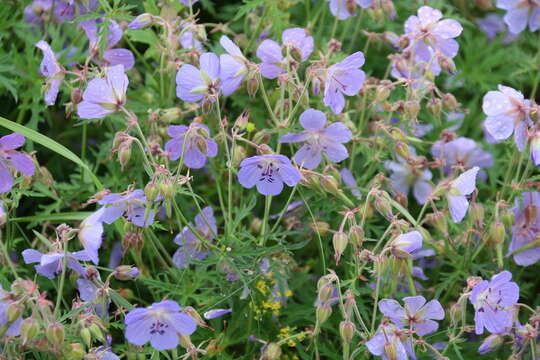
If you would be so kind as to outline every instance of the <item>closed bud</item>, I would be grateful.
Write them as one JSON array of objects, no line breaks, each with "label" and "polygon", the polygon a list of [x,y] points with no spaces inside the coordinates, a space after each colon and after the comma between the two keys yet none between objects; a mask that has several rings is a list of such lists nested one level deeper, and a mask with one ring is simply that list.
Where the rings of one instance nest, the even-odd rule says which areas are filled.
[{"label": "closed bud", "polygon": [[135,279],[140,273],[138,268],[130,265],[121,265],[116,268],[114,272],[114,275],[117,280],[126,281]]},{"label": "closed bud", "polygon": [[22,304],[16,303],[11,303],[7,308],[7,322],[11,324],[12,323],[16,321],[22,314],[24,310],[24,306]]},{"label": "closed bud", "polygon": [[491,335],[487,337],[477,350],[481,354],[485,354],[491,352],[495,350],[503,344],[504,337],[499,334],[491,334]]},{"label": "closed bud", "polygon": [[351,344],[356,330],[355,324],[348,320],[344,320],[346,321],[341,321],[339,327],[340,334],[343,342],[347,344]]},{"label": "closed bud", "polygon": [[387,100],[390,95],[391,91],[391,90],[388,86],[380,85],[377,89],[375,93],[375,101],[379,102],[383,102]]},{"label": "closed bud", "polygon": [[332,309],[330,305],[325,303],[324,303],[317,306],[316,311],[317,325],[322,325],[329,318],[332,313]]},{"label": "closed bud", "polygon": [[505,234],[505,228],[504,224],[498,221],[494,223],[493,223],[490,228],[490,237],[494,244],[496,245],[501,244],[504,242]]},{"label": "closed bud", "polygon": [[447,72],[452,75],[456,73],[456,66],[453,60],[453,59],[450,58],[445,56],[441,56],[439,57],[439,61],[442,70]]},{"label": "closed bud", "polygon": [[173,108],[164,109],[161,113],[160,117],[163,122],[169,123],[182,117],[182,113],[180,109],[175,107]]},{"label": "closed bud", "polygon": [[441,114],[443,105],[441,100],[437,98],[431,98],[427,103],[427,108],[433,115],[438,116]]},{"label": "closed bud", "polygon": [[257,153],[260,155],[266,155],[273,154],[273,149],[269,146],[266,144],[260,144],[257,149]]},{"label": "closed bud", "polygon": [[244,110],[237,118],[235,121],[234,126],[235,127],[241,129],[245,129],[249,121],[250,114],[250,110]]},{"label": "closed bud", "polygon": [[444,107],[450,111],[457,111],[455,110],[459,109],[459,104],[453,94],[447,93],[448,94],[444,94],[442,99]]},{"label": "closed bud", "polygon": [[262,221],[260,218],[256,217],[254,217],[250,224],[250,230],[252,233],[253,234],[259,234],[261,230],[262,226]]},{"label": "closed bud", "polygon": [[328,233],[329,229],[329,224],[325,222],[321,221],[316,221],[318,222],[313,223],[310,225],[313,230],[313,231],[317,232],[322,236],[326,235]]},{"label": "closed bud", "polygon": [[389,19],[394,19],[396,16],[396,10],[393,1],[389,0],[383,0],[382,4],[382,8],[384,11],[384,12]]},{"label": "closed bud", "polygon": [[105,342],[105,338],[100,327],[95,323],[94,323],[90,325],[89,329],[92,335],[100,341],[103,342]]},{"label": "closed bud", "polygon": [[83,344],[79,343],[73,343],[75,344],[70,344],[68,348],[69,359],[79,360],[83,359],[86,354]]},{"label": "closed bud", "polygon": [[160,192],[165,199],[168,200],[172,200],[174,196],[175,191],[174,190],[174,185],[173,185],[171,180],[169,179],[164,179],[159,185]]},{"label": "closed bud", "polygon": [[278,360],[281,356],[282,352],[281,348],[279,344],[274,342],[271,342],[266,345],[266,347],[263,352],[262,359],[265,360]]},{"label": "closed bud", "polygon": [[386,341],[384,345],[384,352],[389,360],[397,360],[398,358],[398,353],[397,349],[396,344],[395,342]]},{"label": "closed bud", "polygon": [[438,211],[437,212],[430,214],[426,216],[426,221],[432,226],[444,235],[448,235],[448,227],[447,218],[442,212]]},{"label": "closed bud", "polygon": [[493,8],[493,0],[476,0],[475,2],[478,7],[483,10],[492,10]]},{"label": "closed bud", "polygon": [[124,141],[120,146],[118,150],[118,158],[122,169],[124,169],[131,157],[131,141]]},{"label": "closed bud", "polygon": [[35,337],[38,333],[40,329],[39,324],[33,317],[28,317],[21,322],[20,329],[21,337],[23,341],[23,344],[27,344],[35,338]]},{"label": "closed bud", "polygon": [[255,98],[259,88],[259,83],[258,79],[254,76],[252,77],[250,77],[247,81],[247,90],[248,94],[251,98]]},{"label": "closed bud", "polygon": [[470,215],[472,220],[477,224],[482,225],[484,221],[484,213],[485,213],[483,205],[475,202],[470,205]]},{"label": "closed bud", "polygon": [[323,175],[320,180],[320,184],[324,190],[325,190],[332,194],[337,194],[339,191],[339,185],[337,181],[334,177],[327,175]]},{"label": "closed bud", "polygon": [[340,51],[342,47],[342,43],[339,41],[335,39],[332,39],[328,42],[327,46],[329,53],[339,52]]},{"label": "closed bud", "polygon": [[87,328],[82,328],[80,332],[80,335],[84,343],[89,347],[91,347],[92,343],[92,336],[90,330]]},{"label": "closed bud", "polygon": [[318,292],[317,296],[319,303],[324,303],[328,300],[333,296],[334,288],[332,284],[328,282],[329,283],[325,283],[319,287],[318,288]]},{"label": "closed bud", "polygon": [[128,28],[131,30],[135,30],[144,28],[151,24],[152,24],[153,16],[149,13],[144,13],[140,15],[139,15],[133,20],[129,23]]},{"label": "closed bud", "polygon": [[200,326],[205,327],[207,326],[207,324],[200,315],[193,307],[189,306],[183,308],[182,311],[194,319],[196,323]]},{"label": "closed bud", "polygon": [[340,263],[339,262],[341,256],[345,250],[348,244],[348,235],[341,231],[337,231],[339,232],[334,233],[333,238],[332,240],[335,253],[335,257],[336,265]]},{"label": "closed bud", "polygon": [[159,194],[159,190],[157,184],[152,181],[145,185],[144,192],[147,199],[150,203],[154,202],[157,198]]},{"label": "closed bud", "polygon": [[46,330],[46,335],[49,340],[52,344],[59,345],[60,345],[64,342],[65,334],[64,327],[61,323],[55,322],[49,325]]},{"label": "closed bud", "polygon": [[71,101],[73,105],[75,105],[79,104],[82,100],[82,92],[80,88],[75,88],[72,90],[71,97]]},{"label": "closed bud", "polygon": [[357,249],[361,249],[365,236],[365,235],[364,231],[362,227],[358,225],[352,225],[349,231],[349,236],[352,243]]},{"label": "closed bud", "polygon": [[411,101],[406,101],[404,104],[404,111],[408,118],[409,119],[416,119],[420,111],[420,104],[418,101],[414,101],[410,100]]},{"label": "closed bud", "polygon": [[241,161],[247,157],[247,154],[245,148],[237,144],[235,144],[233,150],[233,163],[236,165],[238,165]]},{"label": "closed bud", "polygon": [[502,217],[503,224],[504,224],[506,228],[511,228],[513,225],[515,220],[515,216],[513,212],[507,209],[508,210],[504,210],[501,217]]},{"label": "closed bud", "polygon": [[397,154],[398,155],[404,159],[406,160],[409,159],[410,155],[410,152],[409,147],[406,143],[402,141],[397,141],[394,149]]},{"label": "closed bud", "polygon": [[374,206],[377,211],[384,217],[390,220],[393,216],[391,203],[387,200],[386,196],[388,196],[387,192],[381,191],[376,197],[373,203]]}]

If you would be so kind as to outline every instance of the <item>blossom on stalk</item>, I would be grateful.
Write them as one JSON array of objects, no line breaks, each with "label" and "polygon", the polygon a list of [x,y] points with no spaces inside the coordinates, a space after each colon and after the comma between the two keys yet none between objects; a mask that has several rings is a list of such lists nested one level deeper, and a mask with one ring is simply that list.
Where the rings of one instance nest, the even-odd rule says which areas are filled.
[{"label": "blossom on stalk", "polygon": [[517,34],[507,31],[507,26],[504,21],[502,15],[495,13],[490,13],[483,18],[475,20],[479,28],[486,36],[489,41],[492,41],[499,33],[507,32],[501,42],[502,44],[508,44],[512,42],[517,39]]},{"label": "blossom on stalk", "polygon": [[329,67],[326,72],[326,77],[324,93],[324,104],[330,108],[334,114],[338,114],[342,112],[345,106],[345,99],[344,95],[353,96],[357,94],[362,89],[365,77],[365,73],[359,68],[365,63],[364,54],[360,51],[349,56],[342,61],[335,64]]},{"label": "blossom on stalk", "polygon": [[240,86],[248,71],[248,66],[249,62],[242,53],[239,47],[230,39],[224,34],[220,39],[220,43],[227,52],[227,54],[220,55],[220,68],[221,88],[224,96],[228,96],[235,92]]},{"label": "blossom on stalk", "polygon": [[538,239],[540,235],[540,193],[536,192],[525,192],[521,194],[521,199],[515,199],[515,205],[512,210],[515,216],[515,222],[512,228],[512,238],[508,250],[508,255],[512,255],[514,260],[518,265],[525,266],[535,264],[540,258],[540,243]]},{"label": "blossom on stalk", "polygon": [[372,355],[383,357],[384,360],[408,360],[408,354],[414,359],[414,355],[411,342],[407,335],[406,335],[398,328],[392,324],[382,324],[379,328],[374,336],[365,344]]},{"label": "blossom on stalk", "polygon": [[[391,170],[390,180],[391,186],[394,192],[405,194],[408,194],[412,187],[414,197],[419,204],[424,204],[434,189],[429,182],[432,178],[432,174],[430,170],[424,168],[423,162],[409,161],[397,155],[397,161],[385,161],[384,165],[386,169]],[[413,157],[416,153],[414,148],[409,148],[409,152]]]},{"label": "blossom on stalk", "polygon": [[507,12],[504,16],[504,20],[508,27],[510,32],[516,34],[520,33],[525,30],[528,26],[530,31],[534,32],[540,29],[540,1],[536,0],[497,0],[496,6],[500,9],[507,10]]},{"label": "blossom on stalk", "polygon": [[403,254],[410,255],[422,248],[422,243],[423,237],[419,231],[414,230],[400,235],[393,240],[390,246],[393,252],[397,253],[398,255]]},{"label": "blossom on stalk", "polygon": [[109,114],[117,111],[125,104],[126,98],[126,93],[129,81],[125,74],[123,65],[117,65],[107,69],[105,78],[95,78],[90,81],[82,96],[83,100],[77,107],[78,117],[85,119],[91,119],[102,118]]},{"label": "blossom on stalk", "polygon": [[510,330],[513,322],[513,312],[511,307],[516,304],[519,298],[519,287],[515,282],[511,282],[512,274],[508,271],[503,271],[493,276],[490,281],[484,280],[474,286],[469,300],[473,304],[475,311],[475,328],[476,334],[482,334],[485,328],[492,333],[502,333]]},{"label": "blossom on stalk", "polygon": [[433,333],[438,329],[438,324],[435,320],[440,320],[444,319],[444,311],[438,300],[432,300],[426,303],[426,299],[422,296],[412,296],[403,298],[405,306],[400,305],[396,300],[390,299],[384,299],[379,302],[379,308],[382,313],[393,321],[398,327],[402,328],[407,326],[417,334],[423,336]]},{"label": "blossom on stalk", "polygon": [[266,155],[255,156],[244,159],[240,164],[240,169],[238,172],[238,181],[244,187],[249,189],[256,186],[260,194],[267,195],[279,195],[283,189],[283,183],[293,187],[301,180],[301,173],[294,167],[286,156],[270,154]]},{"label": "blossom on stalk", "polygon": [[220,81],[219,77],[220,67],[219,58],[213,53],[203,53],[200,57],[199,61],[200,65],[200,69],[190,64],[184,64],[178,71],[176,77],[176,93],[177,97],[186,102],[198,102],[202,100],[213,102],[219,94],[220,88]]},{"label": "blossom on stalk", "polygon": [[80,241],[91,260],[94,264],[98,265],[99,260],[99,256],[98,251],[101,246],[103,238],[103,226],[101,218],[106,208],[101,208],[83,220],[79,228],[78,237]]},{"label": "blossom on stalk", "polygon": [[452,220],[456,223],[461,222],[466,215],[469,205],[467,198],[476,188],[476,178],[480,168],[476,166],[461,174],[458,178],[450,182],[450,187],[446,194]]},{"label": "blossom on stalk", "polygon": [[85,272],[83,267],[78,261],[90,261],[91,259],[87,252],[83,250],[75,252],[57,252],[57,251],[45,254],[33,249],[27,249],[22,252],[23,258],[26,264],[35,263],[39,263],[34,267],[37,273],[50,279],[54,278],[63,271],[64,261],[67,261],[66,267],[76,272],[83,277],[85,277]]},{"label": "blossom on stalk", "polygon": [[33,176],[35,171],[35,167],[31,158],[27,155],[21,152],[15,150],[24,145],[25,141],[25,137],[17,133],[13,133],[8,135],[7,135],[0,138],[0,193],[5,193],[11,190],[13,186],[13,176],[10,170],[10,166],[16,170],[27,176]]},{"label": "blossom on stalk", "polygon": [[329,6],[331,13],[335,16],[340,20],[344,20],[348,18],[356,15],[356,9],[358,6],[362,8],[369,8],[372,4],[373,0],[328,0]]},{"label": "blossom on stalk", "polygon": [[[434,143],[431,149],[431,152],[434,157],[443,161],[445,174],[449,175],[453,169],[467,170],[477,166],[482,169],[492,167],[494,162],[492,154],[481,149],[481,148],[474,140],[462,137],[446,142],[440,140]],[[487,178],[484,170],[480,170],[478,177],[484,180]]]},{"label": "blossom on stalk", "polygon": [[181,3],[186,6],[191,6],[197,3],[200,0],[180,0]]},{"label": "blossom on stalk", "polygon": [[148,342],[157,350],[164,350],[173,349],[177,347],[179,343],[179,334],[190,335],[196,330],[197,324],[193,318],[181,312],[181,308],[175,301],[169,300],[165,300],[154,304],[146,308],[136,308],[128,313],[125,318],[125,326],[126,324],[125,336],[129,343],[139,346],[142,346]]},{"label": "blossom on stalk", "polygon": [[307,169],[313,169],[317,167],[322,160],[322,154],[326,155],[331,162],[339,162],[349,157],[347,149],[343,144],[351,140],[352,136],[352,132],[341,122],[333,123],[325,127],[327,120],[325,114],[319,110],[309,109],[300,114],[300,123],[305,130],[300,133],[290,133],[286,134],[279,139],[279,143],[286,143],[305,142],[293,157],[295,162]]},{"label": "blossom on stalk", "polygon": [[45,86],[44,100],[47,105],[54,105],[59,91],[59,89],[64,77],[64,70],[57,60],[56,56],[47,42],[41,40],[36,43],[36,45],[43,53],[43,59],[40,65],[40,71],[47,79]]},{"label": "blossom on stalk", "polygon": [[[186,226],[181,230],[183,231],[175,237],[174,242],[179,245],[173,257],[173,263],[179,268],[185,268],[195,260],[201,261],[207,257],[210,253],[206,244],[199,239],[198,235],[210,243],[214,240],[217,234],[217,230],[216,221],[214,216],[212,207],[207,206],[195,218],[195,224],[190,223],[190,227]],[[190,229],[191,226],[197,233],[197,235]]]},{"label": "blossom on stalk", "polygon": [[488,116],[484,122],[485,129],[495,140],[500,141],[504,140],[514,134],[514,141],[519,151],[524,151],[527,138],[527,129],[532,123],[530,116],[531,102],[525,99],[522,93],[512,88],[501,85],[498,85],[498,91],[490,91],[484,96],[482,107],[484,113]]},{"label": "blossom on stalk", "polygon": [[173,125],[168,127],[168,134],[172,139],[165,144],[165,149],[169,154],[169,160],[174,161],[180,159],[183,153],[183,161],[186,166],[193,169],[199,169],[205,166],[208,157],[216,157],[218,149],[217,143],[210,137],[210,131],[207,126],[199,123],[192,122],[189,127],[184,125]]},{"label": "blossom on stalk", "polygon": [[99,205],[104,205],[103,212],[100,220],[108,224],[111,224],[119,218],[124,215],[128,221],[137,226],[144,227],[150,226],[153,222],[155,214],[155,211],[151,210],[147,212],[146,209],[150,205],[147,200],[143,190],[139,189],[136,189],[124,195],[115,193],[108,194],[98,201]]},{"label": "blossom on stalk", "polygon": [[342,168],[340,172],[341,179],[344,184],[349,188],[351,192],[357,199],[361,199],[361,193],[359,189],[358,191],[358,185],[354,176],[351,171],[347,168]]}]

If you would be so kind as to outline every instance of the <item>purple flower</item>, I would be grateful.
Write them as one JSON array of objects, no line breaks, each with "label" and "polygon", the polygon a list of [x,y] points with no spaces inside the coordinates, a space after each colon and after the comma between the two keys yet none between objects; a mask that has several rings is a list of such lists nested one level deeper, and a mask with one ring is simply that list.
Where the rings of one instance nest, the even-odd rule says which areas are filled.
[{"label": "purple flower", "polygon": [[412,254],[422,248],[422,243],[423,237],[419,231],[412,231],[405,233],[398,236],[392,241],[391,246],[392,250],[401,253],[405,253],[409,255]]},{"label": "purple flower", "polygon": [[7,135],[0,138],[0,193],[5,193],[10,191],[13,185],[13,177],[9,168],[9,164],[16,170],[27,176],[33,176],[35,171],[34,163],[29,156],[21,152],[14,150],[21,147],[25,142],[25,138],[21,135],[17,133],[13,133],[8,135]]},{"label": "purple flower", "polygon": [[[185,226],[182,231],[175,237],[174,242],[180,246],[175,253],[173,257],[173,263],[179,268],[185,268],[195,260],[201,261],[207,257],[210,253],[206,246],[187,225]],[[198,234],[202,237],[209,243],[213,241],[217,234],[217,230],[216,221],[214,217],[212,207],[207,206],[195,218],[195,226],[190,222],[190,226],[194,228]]]},{"label": "purple flower", "polygon": [[128,29],[132,30],[136,30],[141,29],[153,23],[153,15],[149,13],[144,13],[139,15],[128,24]]},{"label": "purple flower", "polygon": [[285,62],[287,59],[283,55],[283,48],[288,49],[288,54],[298,61],[306,61],[313,51],[314,44],[313,37],[308,35],[307,30],[300,28],[293,28],[285,30],[282,34],[282,40],[283,44],[281,47],[277,42],[268,39],[263,41],[259,46],[256,52],[257,57],[261,60],[260,69],[262,76],[269,79],[273,79],[286,72],[286,66]]},{"label": "purple flower", "polygon": [[367,8],[371,6],[373,0],[328,0],[331,13],[335,16],[337,16],[339,20],[344,20],[348,18],[356,15],[356,9],[358,5],[363,8]]},{"label": "purple flower", "polygon": [[124,249],[123,249],[121,241],[116,241],[113,246],[110,254],[109,261],[107,267],[110,268],[115,268],[120,265],[121,262],[123,257]]},{"label": "purple flower", "polygon": [[488,116],[484,124],[486,130],[495,140],[500,141],[507,139],[514,133],[514,141],[519,151],[523,151],[525,147],[527,136],[527,128],[532,123],[529,115],[530,111],[530,100],[525,100],[522,93],[506,86],[498,85],[498,91],[490,91],[484,96],[482,108],[484,113]]},{"label": "purple flower", "polygon": [[165,300],[158,303],[153,303],[150,307],[144,308],[136,308],[128,313],[125,318],[125,326],[126,324],[125,337],[130,343],[138,346],[142,346],[148,342],[157,350],[164,350],[176,348],[179,343],[179,334],[190,335],[195,331],[197,325],[194,319],[187,315],[181,312],[181,308],[175,301],[169,300]]},{"label": "purple flower", "polygon": [[102,208],[92,214],[82,221],[79,228],[78,237],[85,250],[94,264],[98,265],[99,260],[99,256],[98,251],[101,246],[103,238],[103,226],[101,218],[106,208]]},{"label": "purple flower", "polygon": [[379,302],[379,308],[382,313],[393,321],[400,328],[407,326],[417,334],[423,336],[433,333],[438,329],[438,324],[435,320],[440,320],[444,319],[444,311],[438,300],[432,300],[426,303],[426,299],[422,296],[403,297],[405,306],[403,308],[396,300],[388,299],[384,299]]},{"label": "purple flower", "polygon": [[344,108],[345,104],[344,95],[353,96],[357,94],[362,88],[365,77],[365,73],[359,69],[365,62],[363,53],[360,51],[349,56],[342,61],[331,66],[327,70],[324,94],[324,104],[330,107],[334,114],[340,114]]},{"label": "purple flower", "polygon": [[283,182],[290,186],[294,186],[301,180],[301,173],[293,166],[288,158],[282,155],[261,155],[247,158],[240,163],[240,169],[238,173],[238,180],[243,187],[250,189],[256,185],[258,192],[264,195],[279,195],[283,189]]},{"label": "purple flower", "polygon": [[513,259],[518,265],[525,266],[535,264],[540,258],[540,243],[536,247],[538,237],[540,233],[540,193],[536,192],[525,192],[521,194],[521,201],[515,198],[515,206],[513,210],[515,217],[515,222],[512,228],[512,239],[508,251],[508,255],[513,254]]},{"label": "purple flower", "polygon": [[34,0],[32,3],[24,8],[24,18],[27,23],[39,25],[45,20],[60,23],[73,20],[74,10],[73,1],[53,0]]},{"label": "purple flower", "polygon": [[351,192],[357,199],[361,199],[361,193],[359,189],[358,191],[358,186],[355,178],[351,171],[347,168],[342,168],[340,172],[341,178],[341,179],[345,185],[349,188]]},{"label": "purple flower", "polygon": [[218,147],[216,142],[210,138],[210,130],[203,124],[192,122],[189,127],[184,125],[173,125],[168,127],[168,135],[173,138],[165,144],[165,149],[169,154],[169,160],[174,161],[182,157],[186,166],[193,169],[199,169],[205,166],[208,157],[214,157],[217,155]]},{"label": "purple flower", "polygon": [[496,5],[499,9],[508,10],[504,17],[504,21],[508,26],[511,33],[517,34],[522,32],[528,25],[531,32],[534,32],[540,28],[540,2],[536,0],[498,0]]},{"label": "purple flower", "polygon": [[495,350],[503,344],[504,336],[503,336],[499,334],[493,334],[489,336],[482,343],[478,349],[479,354],[486,354]]},{"label": "purple flower", "polygon": [[[105,49],[102,56],[108,66],[112,66],[119,65],[123,65],[125,72],[133,68],[135,61],[133,54],[130,50],[120,48],[112,49],[121,39],[123,35],[123,32],[119,24],[113,20],[108,20],[107,31],[107,37],[105,43]],[[100,51],[100,39],[102,35],[98,33],[97,20],[86,20],[79,23],[85,32],[89,40],[90,52],[92,56],[97,57]]]},{"label": "purple flower", "polygon": [[232,309],[214,309],[209,311],[208,311],[203,314],[204,318],[209,320],[212,319],[225,315],[232,312]]},{"label": "purple flower", "polygon": [[[495,13],[491,13],[480,19],[476,19],[476,22],[480,30],[485,33],[488,40],[491,41],[499,34],[505,32],[507,28],[502,15]],[[517,36],[518,35],[511,32],[507,32],[505,36],[501,42],[504,44],[508,44],[516,40]]]},{"label": "purple flower", "polygon": [[100,221],[111,224],[123,215],[125,214],[127,220],[137,226],[144,227],[150,226],[153,222],[155,214],[153,210],[146,211],[147,206],[151,206],[149,205],[143,190],[137,189],[124,195],[114,193],[106,195],[102,200],[98,201],[99,205],[104,205],[103,212]]},{"label": "purple flower", "polygon": [[117,65],[107,69],[106,75],[105,79],[101,78],[95,78],[90,81],[86,89],[83,93],[83,101],[79,104],[77,109],[79,118],[88,119],[102,118],[109,114],[119,110],[120,107],[124,105],[126,99],[125,97],[129,81],[125,74],[123,65]]},{"label": "purple flower", "polygon": [[50,279],[55,278],[58,274],[62,272],[63,268],[64,259],[67,259],[67,268],[68,268],[76,272],[83,277],[85,277],[85,270],[79,262],[92,260],[85,250],[70,253],[70,252],[62,253],[64,252],[53,252],[45,254],[33,249],[27,249],[22,252],[23,258],[26,264],[35,263],[40,263],[34,267],[37,273]]},{"label": "purple flower", "polygon": [[374,336],[365,344],[372,355],[381,356],[385,360],[408,360],[408,354],[414,355],[412,352],[412,345],[405,335],[401,333],[399,329],[395,325],[389,324],[382,324]]},{"label": "purple flower", "polygon": [[[488,168],[492,167],[494,162],[492,154],[481,149],[475,141],[464,137],[461,137],[445,143],[439,140],[431,147],[431,152],[434,157],[443,160],[445,172],[448,176],[454,168],[463,170],[467,170],[477,166],[481,168]],[[486,176],[485,171],[481,170],[478,175],[480,179],[486,180]]]},{"label": "purple flower", "polygon": [[200,70],[189,64],[184,64],[178,71],[176,78],[176,95],[182,100],[188,102],[197,102],[206,99],[213,102],[218,95],[220,89],[219,80],[219,75],[220,69],[219,58],[213,53],[203,53],[200,57]]},{"label": "purple flower", "polygon": [[180,0],[181,3],[186,6],[191,6],[197,3],[200,0]]},{"label": "purple flower", "polygon": [[55,55],[50,46],[47,42],[41,40],[36,43],[36,45],[43,53],[43,59],[40,65],[40,73],[48,78],[45,87],[45,91],[44,100],[47,105],[54,105],[58,94],[59,89],[64,77],[64,70],[57,60]]},{"label": "purple flower", "polygon": [[5,332],[5,336],[18,336],[20,333],[20,327],[22,320],[22,316],[19,316],[14,322],[8,323],[9,318],[8,317],[8,309],[12,302],[9,299],[9,293],[3,290],[2,286],[0,284],[0,328],[1,328],[7,325],[7,331]]},{"label": "purple flower", "polygon": [[[384,161],[385,168],[391,171],[390,180],[393,191],[407,195],[412,187],[414,197],[419,204],[424,204],[434,189],[429,182],[432,178],[432,173],[427,169],[422,169],[424,166],[420,164],[410,163],[405,159],[398,156],[397,157],[398,162],[392,161]],[[416,154],[414,148],[410,148],[409,151],[412,155]]]},{"label": "purple flower", "polygon": [[476,166],[471,169],[466,171],[450,183],[450,187],[447,196],[450,212],[452,219],[455,223],[461,222],[465,216],[469,207],[469,203],[466,196],[471,194],[476,188],[476,177],[480,169],[480,168]]},{"label": "purple flower", "polygon": [[240,86],[248,71],[248,61],[242,53],[239,47],[231,40],[227,36],[223,35],[220,39],[220,43],[227,52],[229,54],[224,54],[220,55],[220,68],[221,88],[224,96],[228,96],[235,92]]},{"label": "purple flower", "polygon": [[183,21],[179,24],[182,30],[179,41],[183,49],[202,51],[202,44],[195,36],[196,32],[192,29],[195,25],[187,21]]},{"label": "purple flower", "polygon": [[515,282],[511,282],[512,274],[507,270],[493,276],[490,281],[485,280],[475,285],[469,299],[475,309],[475,318],[476,334],[482,334],[485,328],[492,333],[501,333],[509,331],[512,326],[513,318],[511,307],[516,304],[519,298],[519,287]]},{"label": "purple flower", "polygon": [[91,303],[93,308],[98,316],[102,317],[108,313],[109,307],[111,301],[108,297],[104,298],[105,293],[99,292],[99,289],[93,281],[81,278],[77,280],[77,288],[79,292],[80,297],[84,302]]},{"label": "purple flower", "polygon": [[337,122],[325,127],[327,120],[325,114],[319,110],[309,109],[300,114],[300,123],[305,130],[300,133],[290,133],[286,134],[279,139],[280,143],[306,142],[296,153],[293,158],[296,163],[308,169],[314,169],[319,165],[322,159],[322,154],[326,155],[331,162],[340,162],[348,157],[348,153],[347,148],[342,144],[351,140],[352,136],[351,132],[343,123]]}]

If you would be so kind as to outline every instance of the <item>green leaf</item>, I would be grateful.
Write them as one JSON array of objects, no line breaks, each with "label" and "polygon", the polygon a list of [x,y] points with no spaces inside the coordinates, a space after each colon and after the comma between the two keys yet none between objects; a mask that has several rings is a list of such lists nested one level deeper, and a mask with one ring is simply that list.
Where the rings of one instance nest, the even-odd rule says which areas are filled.
[{"label": "green leaf", "polygon": [[70,160],[81,167],[88,172],[94,183],[99,190],[103,189],[103,185],[92,171],[79,157],[64,146],[44,135],[36,131],[1,117],[0,118],[0,126],[4,127],[14,132],[16,132],[37,143],[45,147]]}]

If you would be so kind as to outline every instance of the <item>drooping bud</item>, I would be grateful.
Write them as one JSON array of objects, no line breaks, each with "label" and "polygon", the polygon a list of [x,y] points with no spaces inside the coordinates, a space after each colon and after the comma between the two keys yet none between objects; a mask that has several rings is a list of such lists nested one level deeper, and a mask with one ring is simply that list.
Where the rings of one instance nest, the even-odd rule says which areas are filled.
[{"label": "drooping bud", "polygon": [[353,225],[349,230],[349,236],[352,243],[355,247],[357,250],[362,248],[363,243],[365,236],[365,235],[364,231],[362,227],[358,225]]},{"label": "drooping bud", "polygon": [[327,176],[322,176],[320,180],[320,184],[323,188],[325,190],[329,192],[329,193],[336,194],[339,192],[339,185],[336,179],[332,176],[326,175]]},{"label": "drooping bud", "polygon": [[318,325],[322,325],[329,318],[332,313],[332,308],[329,304],[325,303],[318,305],[316,309],[316,315],[317,323]]},{"label": "drooping bud", "polygon": [[487,337],[477,350],[481,354],[485,354],[491,352],[495,350],[501,345],[502,345],[504,337],[499,334],[491,334],[491,335]]},{"label": "drooping bud", "polygon": [[383,216],[388,219],[391,219],[393,216],[391,203],[386,199],[389,195],[384,191],[379,191],[376,196],[374,201],[373,204],[376,210]]},{"label": "drooping bud", "polygon": [[132,152],[131,151],[132,146],[132,142],[133,141],[129,140],[124,142],[119,146],[118,151],[118,159],[122,169],[124,169],[131,157]]},{"label": "drooping bud", "polygon": [[247,90],[248,94],[252,99],[255,98],[259,88],[259,83],[258,79],[254,76],[252,77],[250,77],[247,81]]},{"label": "drooping bud", "polygon": [[347,344],[351,344],[356,330],[355,324],[348,320],[344,320],[346,321],[341,321],[339,327],[340,334],[343,342]]},{"label": "drooping bud", "polygon": [[442,105],[443,107],[442,101],[438,98],[432,98],[430,99],[429,99],[426,106],[427,106],[427,108],[433,115],[438,116],[441,114],[442,110]]},{"label": "drooping bud", "polygon": [[28,317],[21,322],[20,329],[21,337],[23,341],[23,344],[27,344],[35,338],[35,337],[38,333],[40,329],[39,324],[33,317]]},{"label": "drooping bud", "polygon": [[450,111],[456,111],[458,108],[459,110],[459,104],[456,99],[454,95],[450,93],[445,93],[447,94],[444,94],[442,99],[444,107]]},{"label": "drooping bud", "polygon": [[80,335],[84,343],[89,347],[92,345],[92,336],[90,330],[87,328],[82,328],[80,332]]},{"label": "drooping bud", "polygon": [[438,211],[437,212],[430,214],[429,213],[426,217],[426,221],[445,236],[448,234],[448,227],[447,218],[442,212]]},{"label": "drooping bud", "polygon": [[144,192],[148,202],[153,203],[157,198],[159,194],[159,189],[157,185],[154,181],[149,181],[151,182],[147,183],[144,189]]},{"label": "drooping bud", "polygon": [[49,340],[51,343],[60,345],[64,342],[65,334],[64,327],[61,323],[57,322],[56,322],[49,324],[49,325],[46,330],[46,335]]},{"label": "drooping bud", "polygon": [[404,111],[408,118],[409,119],[416,119],[420,111],[420,103],[417,101],[409,100],[404,103]]},{"label": "drooping bud", "polygon": [[140,15],[139,15],[127,25],[130,30],[135,30],[142,29],[152,24],[153,16],[149,13],[144,13]]},{"label": "drooping bud", "polygon": [[341,231],[337,231],[339,232],[334,233],[333,238],[332,240],[335,253],[334,257],[337,265],[339,264],[339,261],[348,244],[348,238],[347,234]]}]

